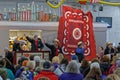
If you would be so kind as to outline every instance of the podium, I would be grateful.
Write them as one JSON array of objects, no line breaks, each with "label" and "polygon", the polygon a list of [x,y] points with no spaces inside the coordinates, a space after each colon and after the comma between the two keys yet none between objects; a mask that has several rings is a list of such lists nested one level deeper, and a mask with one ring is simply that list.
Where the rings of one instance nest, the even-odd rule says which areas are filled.
[{"label": "podium", "polygon": [[16,51],[14,54],[14,64],[17,64],[19,59],[23,56],[26,56],[24,57],[28,58],[32,55],[37,56],[39,56],[41,60],[44,59],[45,60],[49,60],[49,57],[50,51]]}]

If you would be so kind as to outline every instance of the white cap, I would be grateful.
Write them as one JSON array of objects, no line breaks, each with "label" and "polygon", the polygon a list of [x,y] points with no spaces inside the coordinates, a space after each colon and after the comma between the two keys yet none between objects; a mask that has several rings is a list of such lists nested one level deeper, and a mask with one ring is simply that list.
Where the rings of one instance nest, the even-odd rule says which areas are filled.
[{"label": "white cap", "polygon": [[99,68],[100,70],[100,66],[98,62],[93,62],[92,64],[91,62],[90,69],[92,69],[94,67]]},{"label": "white cap", "polygon": [[40,62],[40,57],[38,56],[34,56],[34,61],[36,62]]}]

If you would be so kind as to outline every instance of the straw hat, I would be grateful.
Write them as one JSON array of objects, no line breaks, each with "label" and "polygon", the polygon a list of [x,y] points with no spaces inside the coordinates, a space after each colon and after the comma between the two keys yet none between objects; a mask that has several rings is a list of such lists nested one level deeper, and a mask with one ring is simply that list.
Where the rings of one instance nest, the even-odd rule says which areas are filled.
[{"label": "straw hat", "polygon": [[107,46],[112,45],[112,43],[111,42],[107,42],[106,45]]},{"label": "straw hat", "polygon": [[58,39],[54,39],[53,42],[55,42],[60,43]]},{"label": "straw hat", "polygon": [[81,41],[77,43],[79,44],[77,45],[80,45],[84,42]]}]

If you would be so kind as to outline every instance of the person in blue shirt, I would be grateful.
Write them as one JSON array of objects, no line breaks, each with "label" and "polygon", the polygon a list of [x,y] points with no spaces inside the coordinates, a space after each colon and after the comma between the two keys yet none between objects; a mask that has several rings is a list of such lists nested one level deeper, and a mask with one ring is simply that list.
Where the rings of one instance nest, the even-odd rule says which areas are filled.
[{"label": "person in blue shirt", "polygon": [[77,57],[78,55],[79,62],[83,61],[81,60],[84,59],[84,53],[85,49],[84,45],[82,41],[81,41],[79,42],[78,43],[78,47],[76,48],[76,52],[75,50]]}]

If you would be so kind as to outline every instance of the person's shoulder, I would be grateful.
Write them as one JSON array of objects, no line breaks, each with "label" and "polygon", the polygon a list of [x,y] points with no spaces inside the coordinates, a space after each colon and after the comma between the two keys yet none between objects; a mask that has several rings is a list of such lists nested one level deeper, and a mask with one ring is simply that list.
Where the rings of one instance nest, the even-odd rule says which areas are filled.
[{"label": "person's shoulder", "polygon": [[7,69],[5,68],[0,68],[0,72],[4,71],[7,72]]},{"label": "person's shoulder", "polygon": [[83,74],[79,73],[81,74],[77,74],[81,77],[83,77]]},{"label": "person's shoulder", "polygon": [[83,79],[83,76],[80,72],[79,74],[75,74],[78,79]]},{"label": "person's shoulder", "polygon": [[68,74],[68,73],[64,73],[59,76],[69,75]]},{"label": "person's shoulder", "polygon": [[41,40],[41,38],[38,38],[38,40]]},{"label": "person's shoulder", "polygon": [[7,68],[6,67],[7,72],[11,74],[12,72],[12,70]]}]

